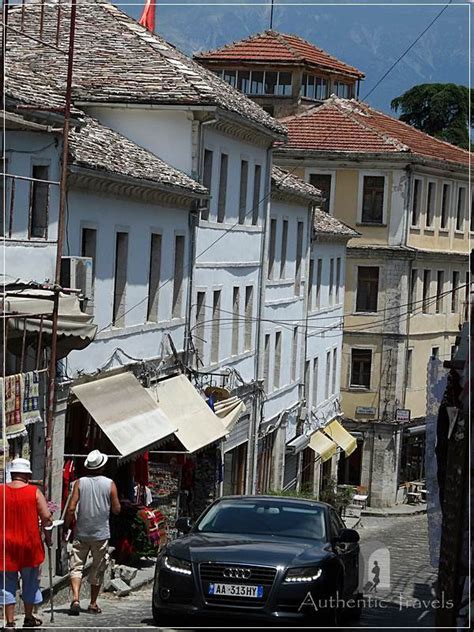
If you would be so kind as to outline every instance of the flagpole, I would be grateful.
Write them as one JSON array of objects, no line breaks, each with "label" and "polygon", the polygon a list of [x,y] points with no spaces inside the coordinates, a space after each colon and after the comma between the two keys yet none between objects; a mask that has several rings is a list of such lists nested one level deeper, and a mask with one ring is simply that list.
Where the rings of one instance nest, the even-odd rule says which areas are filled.
[{"label": "flagpole", "polygon": [[271,0],[271,4],[270,21],[270,29],[271,31],[273,27],[273,23],[274,5],[274,0]]}]

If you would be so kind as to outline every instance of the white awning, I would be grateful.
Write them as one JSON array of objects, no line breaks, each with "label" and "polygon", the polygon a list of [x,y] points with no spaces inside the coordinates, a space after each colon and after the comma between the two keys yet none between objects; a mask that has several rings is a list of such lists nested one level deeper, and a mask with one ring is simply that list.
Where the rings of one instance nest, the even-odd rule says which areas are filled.
[{"label": "white awning", "polygon": [[242,413],[246,411],[246,406],[240,398],[235,396],[218,402],[214,403],[214,412],[222,421],[225,427],[230,432],[239,419]]},{"label": "white awning", "polygon": [[[30,334],[37,335],[41,328],[44,342],[48,341],[52,333],[52,321],[54,292],[50,290],[28,289],[7,291],[4,297],[3,311],[7,315],[18,315],[18,318],[8,318],[8,338],[14,337],[16,330],[18,336],[22,337],[24,329]],[[58,309],[58,358],[64,357],[72,350],[82,349],[88,346],[95,337],[98,325],[93,324],[93,318],[81,310],[79,299],[76,294],[66,294],[61,292],[59,296]]]},{"label": "white awning", "polygon": [[340,447],[342,448],[347,456],[353,453],[357,447],[357,439],[347,431],[337,420],[334,420],[323,428],[324,433]]},{"label": "white awning", "polygon": [[320,456],[322,463],[328,460],[336,453],[337,447],[335,443],[320,431],[317,431],[311,435],[310,439],[309,446],[314,452]]},{"label": "white awning", "polygon": [[160,442],[174,433],[177,427],[159,407],[153,399],[141,385],[132,373],[125,373],[97,380],[72,387],[72,391],[87,410],[104,433],[111,441],[122,457],[129,457],[134,454],[138,454]]},{"label": "white awning", "polygon": [[180,375],[158,382],[154,387],[147,390],[157,402],[159,407],[177,428],[175,435],[184,447],[191,453],[201,449],[223,438],[229,432],[222,421],[211,409],[184,375]]}]

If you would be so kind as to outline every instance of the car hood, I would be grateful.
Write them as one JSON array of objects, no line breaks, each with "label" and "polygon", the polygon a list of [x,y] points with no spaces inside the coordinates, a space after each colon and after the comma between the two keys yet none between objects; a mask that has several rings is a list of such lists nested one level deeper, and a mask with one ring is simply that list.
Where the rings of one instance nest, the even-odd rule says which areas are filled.
[{"label": "car hood", "polygon": [[211,562],[240,564],[244,563],[273,566],[297,566],[320,562],[332,554],[329,543],[298,539],[289,539],[276,536],[266,536],[254,535],[250,537],[237,535],[209,534],[189,534],[170,543],[167,548],[167,553],[176,557],[194,562]]}]

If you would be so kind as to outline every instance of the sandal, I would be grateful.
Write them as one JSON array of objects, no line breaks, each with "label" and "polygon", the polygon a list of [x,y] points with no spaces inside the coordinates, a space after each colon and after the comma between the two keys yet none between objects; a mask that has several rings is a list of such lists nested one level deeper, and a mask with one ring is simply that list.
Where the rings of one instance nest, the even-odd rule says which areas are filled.
[{"label": "sandal", "polygon": [[88,613],[99,614],[103,613],[102,612],[101,608],[96,604],[95,606],[91,605],[90,604],[87,610]]},{"label": "sandal", "polygon": [[42,626],[43,622],[43,621],[33,616],[31,618],[27,618],[25,617],[23,625],[23,628],[29,628],[38,627]]},{"label": "sandal", "polygon": [[74,616],[78,616],[80,613],[80,602],[78,601],[72,601],[70,607],[69,614]]}]

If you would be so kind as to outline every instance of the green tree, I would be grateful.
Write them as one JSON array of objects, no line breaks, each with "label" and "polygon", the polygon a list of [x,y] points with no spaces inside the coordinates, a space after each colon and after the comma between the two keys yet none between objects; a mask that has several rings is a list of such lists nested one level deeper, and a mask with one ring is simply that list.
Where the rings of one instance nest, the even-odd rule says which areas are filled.
[{"label": "green tree", "polygon": [[463,85],[434,83],[417,85],[391,101],[391,108],[400,113],[399,119],[430,135],[465,149],[470,149],[469,129],[473,127],[473,118],[469,119],[469,96],[473,102],[473,90]]}]

